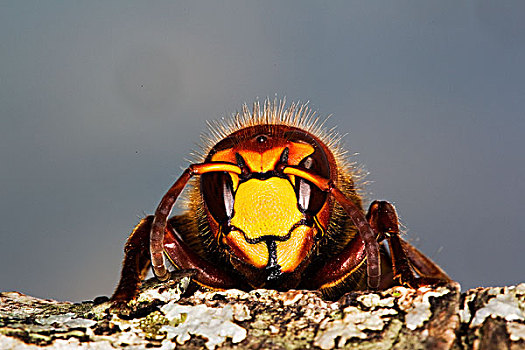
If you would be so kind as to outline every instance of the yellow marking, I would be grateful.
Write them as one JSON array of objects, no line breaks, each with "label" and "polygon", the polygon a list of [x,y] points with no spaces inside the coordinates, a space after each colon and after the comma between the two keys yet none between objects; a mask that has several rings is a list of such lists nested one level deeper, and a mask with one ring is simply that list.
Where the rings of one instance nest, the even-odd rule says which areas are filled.
[{"label": "yellow marking", "polygon": [[216,238],[216,243],[219,247],[220,246],[223,240],[224,236],[224,234],[222,230],[222,225],[219,225],[218,230],[218,231],[215,238]]},{"label": "yellow marking", "polygon": [[279,236],[285,236],[289,233],[293,226],[303,218],[303,214],[299,210],[297,206],[297,199],[293,187],[287,179],[274,177],[264,180],[252,179],[240,184],[236,193],[234,207],[234,216],[231,220],[231,224],[237,227],[243,231],[248,239],[255,239],[266,235]]},{"label": "yellow marking", "polygon": [[192,280],[191,281],[196,283],[200,286],[205,288],[211,291],[225,291],[226,289],[216,287],[212,287],[208,285],[202,283],[197,280],[192,278]]},{"label": "yellow marking", "polygon": [[232,184],[233,192],[235,192],[237,190],[239,182],[239,176],[236,174],[231,174],[230,172],[231,181],[232,179]]},{"label": "yellow marking", "polygon": [[[238,152],[244,159],[252,172],[265,172],[274,170],[276,165],[279,161],[282,153],[287,146],[289,150],[288,164],[294,165],[298,165],[303,159],[312,154],[315,150],[313,146],[307,143],[289,142],[282,145],[283,146],[274,147],[264,150],[251,150],[243,147],[242,143],[239,148],[232,148],[219,151],[212,156],[211,160],[214,162],[225,162],[236,163],[235,153]],[[237,173],[235,170],[230,172]]]},{"label": "yellow marking", "polygon": [[316,226],[320,232],[321,233],[321,237],[323,237],[325,234],[325,230],[319,221],[319,220],[315,214],[314,219],[314,221]]},{"label": "yellow marking", "polygon": [[282,272],[293,272],[304,259],[307,255],[313,245],[313,228],[304,225],[300,225],[291,233],[291,237],[285,241],[277,241],[276,244],[277,262],[281,267]]},{"label": "yellow marking", "polygon": [[228,162],[236,164],[236,162],[235,151],[231,148],[230,148],[220,151],[219,151],[212,156],[211,161],[216,162],[220,162],[218,161],[224,162]]},{"label": "yellow marking", "polygon": [[177,270],[181,270],[180,266],[174,262],[174,261],[165,249],[164,252],[163,250],[165,256],[167,257],[170,262]]},{"label": "yellow marking", "polygon": [[252,265],[258,268],[263,268],[267,265],[268,261],[268,250],[265,242],[261,242],[256,244],[251,244],[246,241],[242,233],[238,231],[232,230],[225,238],[228,245],[233,250],[233,254],[244,262]]},{"label": "yellow marking", "polygon": [[271,164],[266,164],[272,160],[267,157],[262,157],[265,153],[248,150],[242,150],[240,153],[243,158],[246,162],[246,164],[250,169],[251,172],[263,172],[265,167],[269,167],[273,170],[274,162],[271,162]]},{"label": "yellow marking", "polygon": [[288,148],[289,146],[289,151],[288,164],[294,165],[298,165],[303,159],[312,154],[315,150],[313,146],[309,144],[305,143],[294,142],[290,142]]}]

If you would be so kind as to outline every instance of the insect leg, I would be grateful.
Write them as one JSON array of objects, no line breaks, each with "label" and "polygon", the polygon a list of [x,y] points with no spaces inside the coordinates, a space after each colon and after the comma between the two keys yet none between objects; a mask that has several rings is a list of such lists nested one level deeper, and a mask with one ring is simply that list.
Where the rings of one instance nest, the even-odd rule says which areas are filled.
[{"label": "insect leg", "polygon": [[[289,175],[293,175],[298,176],[311,182],[317,186],[321,190],[330,193],[346,212],[358,230],[360,237],[364,244],[364,248],[366,252],[367,266],[367,282],[369,287],[376,290],[380,284],[380,279],[381,273],[379,244],[376,239],[376,234],[369,224],[363,213],[361,208],[347,198],[345,194],[339,190],[331,180],[326,179],[308,171],[308,170],[293,166],[281,165],[275,169]],[[348,258],[352,259],[354,258],[348,255]]]},{"label": "insect leg", "polygon": [[[134,298],[142,281],[145,277],[150,266],[149,239],[153,216],[151,215],[141,220],[129,237],[125,245],[125,255],[119,283],[111,298],[112,302],[126,302]],[[219,268],[210,264],[195,253],[184,243],[177,232],[174,227],[181,216],[170,218],[165,234],[164,247],[165,252],[170,257],[170,261],[180,269],[194,269],[196,272],[195,281],[199,284],[209,288],[220,289],[239,287],[240,283],[235,279]]]},{"label": "insect leg", "polygon": [[241,170],[239,167],[229,163],[217,162],[212,163],[192,164],[182,174],[163,197],[156,210],[151,227],[150,242],[150,251],[153,270],[158,279],[163,280],[167,280],[169,276],[168,272],[165,266],[163,248],[164,250],[164,234],[167,224],[167,219],[172,209],[175,202],[191,177],[210,172],[230,172],[240,174]]},{"label": "insect leg", "polygon": [[111,298],[112,302],[127,302],[135,297],[141,282],[144,278],[150,265],[149,243],[149,239],[151,224],[153,220],[153,216],[148,216],[140,221],[140,223],[134,228],[125,245],[125,255],[119,283]]},{"label": "insect leg", "polygon": [[[370,206],[367,216],[374,230],[386,236],[388,240],[391,255],[393,272],[393,277],[401,283],[414,288],[424,285],[444,283],[451,281],[449,277],[433,262],[414,247],[400,238],[398,218],[394,207],[389,203],[385,201],[374,201]],[[420,276],[416,278],[415,272]]]},{"label": "insect leg", "polygon": [[347,213],[360,233],[361,238],[365,246],[367,261],[367,269],[368,287],[375,289],[379,288],[380,282],[381,270],[379,245],[376,238],[376,234],[371,227],[365,217],[360,208],[351,201],[335,186],[330,186],[329,191],[344,209]]},{"label": "insect leg", "polygon": [[196,273],[193,279],[196,283],[207,288],[216,289],[240,288],[243,285],[233,276],[232,276],[216,265],[214,265],[203,259],[187,246],[177,232],[173,227],[174,217],[169,222],[164,239],[164,249],[171,262],[179,269],[192,269]]},{"label": "insect leg", "polygon": [[308,279],[307,283],[305,283],[305,287],[309,289],[323,289],[335,287],[344,281],[361,267],[365,261],[366,255],[364,244],[360,238],[361,237],[356,237],[346,245],[344,249],[336,256],[328,261]]},{"label": "insect leg", "polygon": [[409,263],[408,258],[400,243],[398,218],[394,207],[389,203],[385,201],[374,201],[370,206],[367,216],[374,231],[386,236],[388,240],[391,255],[394,279],[398,279],[402,283],[414,287],[416,284],[415,277]]},{"label": "insect leg", "polygon": [[402,247],[406,253],[409,260],[412,266],[417,273],[425,283],[422,284],[432,284],[445,283],[452,282],[452,280],[438,265],[409,243],[402,239],[400,239]]}]

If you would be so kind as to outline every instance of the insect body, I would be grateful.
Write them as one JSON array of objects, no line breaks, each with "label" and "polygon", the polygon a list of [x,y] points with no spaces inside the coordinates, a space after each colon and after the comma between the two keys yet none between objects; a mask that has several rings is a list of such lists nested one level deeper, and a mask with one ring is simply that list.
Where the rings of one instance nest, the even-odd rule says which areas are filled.
[{"label": "insect body", "polygon": [[[357,174],[344,158],[335,138],[322,131],[306,107],[295,105],[285,109],[283,104],[266,102],[262,109],[257,102],[251,112],[246,108],[227,125],[216,125],[215,136],[199,161],[189,166],[163,197],[154,215],[146,217],[138,224],[127,241],[121,278],[112,300],[118,302],[132,299],[151,264],[158,279],[165,280],[169,275],[164,261],[165,255],[177,269],[195,269],[194,281],[205,288],[214,289],[238,288],[246,290],[254,288],[271,288],[282,290],[293,288],[319,289],[327,296],[333,297],[350,290],[386,288],[396,284],[403,284],[414,287],[424,284],[444,283],[451,280],[437,265],[400,237],[396,212],[392,205],[383,201],[372,202],[366,216],[354,181]],[[190,188],[186,213],[169,218],[173,205],[188,183]]]}]

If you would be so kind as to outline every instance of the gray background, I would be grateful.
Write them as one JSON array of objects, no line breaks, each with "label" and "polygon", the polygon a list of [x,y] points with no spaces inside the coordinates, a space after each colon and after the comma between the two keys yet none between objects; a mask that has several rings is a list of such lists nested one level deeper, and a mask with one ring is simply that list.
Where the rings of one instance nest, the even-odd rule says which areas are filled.
[{"label": "gray background", "polygon": [[465,288],[524,282],[524,216],[525,46],[525,3],[521,1],[445,1],[217,2],[144,2],[126,1],[2,1],[0,5],[0,227],[0,291],[17,290],[37,296],[78,301],[111,294],[117,281],[126,237],[141,216],[154,210],[164,192],[187,165],[188,156],[206,127],[205,121],[226,117],[257,97],[284,97],[289,101],[306,101],[323,116],[333,115],[326,124],[348,134],[344,143],[369,172],[369,199],[386,199],[395,203],[412,242],[442,265]]}]

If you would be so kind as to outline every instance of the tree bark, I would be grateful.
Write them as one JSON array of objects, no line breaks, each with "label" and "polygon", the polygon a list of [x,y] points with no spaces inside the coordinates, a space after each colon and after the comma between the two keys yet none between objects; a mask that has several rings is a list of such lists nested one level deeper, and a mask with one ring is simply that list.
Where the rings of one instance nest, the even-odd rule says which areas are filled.
[{"label": "tree bark", "polygon": [[113,307],[106,296],[88,302],[73,303],[39,299],[16,292],[0,292],[0,349],[109,349],[126,347],[133,349],[158,347],[164,349],[182,348],[189,349],[393,349],[525,349],[525,283],[514,286],[472,289],[461,294],[458,283],[436,288],[423,287],[416,290],[400,287],[378,292],[354,292],[346,294],[338,301],[323,300],[319,292],[311,291],[298,291],[278,292],[271,290],[256,290],[248,293],[236,290],[220,292],[191,292],[190,275],[177,272],[167,284],[150,280],[145,283],[137,300],[125,306]]}]

